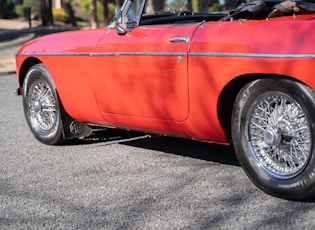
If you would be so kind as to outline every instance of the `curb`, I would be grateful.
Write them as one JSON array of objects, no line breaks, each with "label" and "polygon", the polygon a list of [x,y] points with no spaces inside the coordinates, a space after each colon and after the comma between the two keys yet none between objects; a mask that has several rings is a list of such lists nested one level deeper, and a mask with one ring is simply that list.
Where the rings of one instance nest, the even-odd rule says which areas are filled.
[{"label": "curb", "polygon": [[0,72],[0,77],[1,77],[9,75],[16,74],[16,71],[14,70],[10,70],[12,71],[4,71]]},{"label": "curb", "polygon": [[[25,43],[35,38],[36,37],[35,33],[27,33],[17,38],[7,42],[0,42],[0,51],[6,49],[23,45]],[[0,71],[0,77],[6,76],[9,75],[16,74],[16,70],[10,70],[10,67],[9,70],[4,71]]]},{"label": "curb", "polygon": [[[56,27],[52,26],[54,27],[39,27],[33,28],[26,30],[20,30],[22,31],[11,33],[13,32],[5,33],[0,33],[0,40],[1,38],[2,36],[17,37],[9,41],[4,41],[2,42],[0,41],[0,53],[2,49],[3,50],[9,49],[13,47],[16,47],[21,46],[27,42],[37,37],[37,36],[41,36],[59,32],[62,32],[74,30],[79,30],[82,28],[78,27]],[[0,71],[0,77],[9,75],[16,74],[16,72],[15,68],[9,68],[6,70]]]},{"label": "curb", "polygon": [[6,42],[1,42],[0,45],[0,50],[3,49],[10,48],[15,46],[19,46],[35,38],[35,34],[33,33],[28,33],[30,34],[26,34],[16,39]]}]

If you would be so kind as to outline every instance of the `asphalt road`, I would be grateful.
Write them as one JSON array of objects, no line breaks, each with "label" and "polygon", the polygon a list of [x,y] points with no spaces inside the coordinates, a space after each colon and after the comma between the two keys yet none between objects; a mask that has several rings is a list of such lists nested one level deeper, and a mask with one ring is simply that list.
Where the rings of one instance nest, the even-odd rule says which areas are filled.
[{"label": "asphalt road", "polygon": [[315,203],[292,202],[271,197],[258,190],[248,179],[238,163],[231,147],[214,145],[188,140],[157,136],[118,130],[109,130],[97,131],[93,136],[58,147],[44,145],[36,141],[31,134],[25,121],[22,109],[21,98],[12,94],[17,84],[15,76],[0,76],[0,152],[1,156],[0,169],[0,229],[315,229]]}]

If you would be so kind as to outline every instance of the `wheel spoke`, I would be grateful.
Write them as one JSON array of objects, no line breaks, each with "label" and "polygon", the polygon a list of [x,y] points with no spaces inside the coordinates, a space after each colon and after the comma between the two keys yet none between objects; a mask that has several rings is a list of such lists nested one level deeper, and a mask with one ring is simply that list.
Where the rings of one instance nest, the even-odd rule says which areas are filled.
[{"label": "wheel spoke", "polygon": [[301,108],[298,103],[288,96],[277,92],[268,93],[258,98],[256,102],[252,105],[251,116],[247,119],[248,135],[248,139],[253,148],[253,154],[256,160],[265,168],[267,172],[276,177],[283,178],[289,178],[294,176],[300,172],[305,166],[311,153],[311,141],[310,126],[306,118],[305,112]]},{"label": "wheel spoke", "polygon": [[56,116],[55,114],[56,110],[56,106],[54,97],[51,89],[47,83],[43,81],[37,80],[30,89],[31,93],[30,92],[29,109],[31,117],[31,118],[34,124],[42,130],[46,131],[50,130],[53,126],[56,120]]}]

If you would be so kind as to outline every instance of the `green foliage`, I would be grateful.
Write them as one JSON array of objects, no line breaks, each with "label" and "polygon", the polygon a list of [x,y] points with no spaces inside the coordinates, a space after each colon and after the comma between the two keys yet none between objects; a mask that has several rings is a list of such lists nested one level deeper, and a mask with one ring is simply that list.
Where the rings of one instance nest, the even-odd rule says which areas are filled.
[{"label": "green foliage", "polygon": [[109,10],[109,21],[113,21],[114,15],[114,11],[116,7],[116,5],[112,3],[111,2],[108,6]]},{"label": "green foliage", "polygon": [[209,12],[216,12],[224,10],[223,9],[222,5],[219,3],[214,3],[214,5],[213,3],[209,9]]},{"label": "green foliage", "polygon": [[[90,0],[82,0],[78,2],[80,5],[81,12],[80,13],[82,16],[83,17],[87,19],[90,18]],[[97,1],[97,16],[99,21],[102,22],[104,21],[104,15],[103,10],[104,10],[103,6],[102,1]],[[112,3],[110,3],[108,4],[109,12],[109,18],[111,22],[113,19],[113,14],[115,7],[116,6]]]},{"label": "green foliage", "polygon": [[40,1],[38,0],[24,0],[23,3],[23,5],[16,5],[15,8],[16,13],[21,16],[26,16],[25,13],[25,8],[30,8],[32,14],[36,14],[39,15],[40,13]]},{"label": "green foliage", "polygon": [[[104,13],[103,4],[98,4],[97,7],[98,7],[97,10],[98,19],[102,22],[106,21],[104,19]],[[110,22],[112,22],[114,17],[114,10],[116,6],[114,5],[116,4],[110,3],[108,5],[108,15],[109,13],[108,17]]]},{"label": "green foliage", "polygon": [[100,1],[97,1],[97,16],[99,21],[104,21],[103,6]]},{"label": "green foliage", "polygon": [[23,5],[16,5],[15,7],[15,11],[17,15],[24,17],[25,15],[24,9]]},{"label": "green foliage", "polygon": [[89,16],[90,4],[90,0],[83,0],[79,1],[79,2],[82,16],[86,18],[90,17]]}]

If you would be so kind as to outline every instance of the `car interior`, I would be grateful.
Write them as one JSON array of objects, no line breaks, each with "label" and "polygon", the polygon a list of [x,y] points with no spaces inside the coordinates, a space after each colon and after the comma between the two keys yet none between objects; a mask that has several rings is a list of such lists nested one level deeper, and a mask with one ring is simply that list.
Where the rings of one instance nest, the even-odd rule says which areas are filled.
[{"label": "car interior", "polygon": [[231,21],[240,19],[244,19],[248,20],[253,19],[259,20],[263,19],[288,15],[298,14],[313,13],[315,12],[315,3],[311,2],[293,2],[289,0],[285,1],[277,0],[252,0],[248,1],[244,0],[238,0],[233,8],[233,9],[220,12],[200,13],[195,13],[188,9],[184,7],[179,10],[168,8],[165,10],[153,13],[146,13],[145,6],[140,19],[138,22],[138,25],[150,25],[182,23],[190,23],[206,21]]}]

